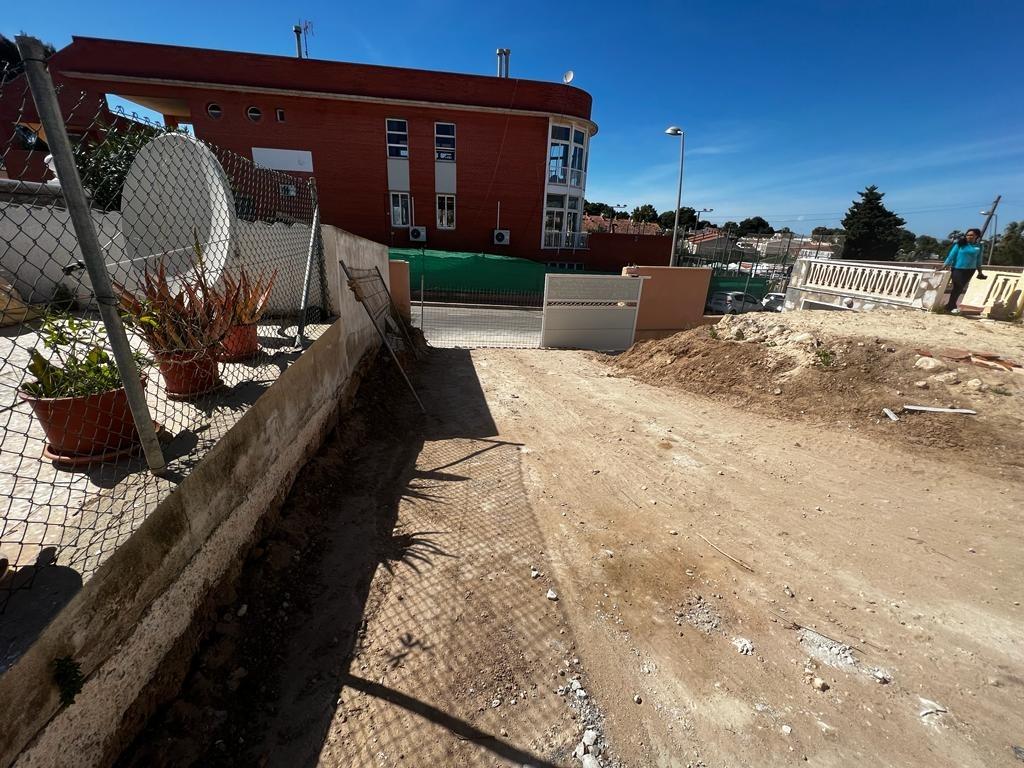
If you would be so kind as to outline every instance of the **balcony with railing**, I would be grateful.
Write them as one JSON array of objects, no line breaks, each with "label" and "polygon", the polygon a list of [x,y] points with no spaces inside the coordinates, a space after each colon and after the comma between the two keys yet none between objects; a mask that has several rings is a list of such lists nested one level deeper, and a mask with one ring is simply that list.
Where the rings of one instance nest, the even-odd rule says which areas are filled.
[{"label": "balcony with railing", "polygon": [[548,177],[548,184],[565,185],[575,188],[584,189],[586,185],[586,178],[587,172],[581,169],[572,168],[565,166],[557,166],[553,165],[549,166]]},{"label": "balcony with railing", "polygon": [[556,230],[545,230],[544,235],[544,248],[581,250],[588,248],[588,241],[589,233],[583,232],[563,232]]}]

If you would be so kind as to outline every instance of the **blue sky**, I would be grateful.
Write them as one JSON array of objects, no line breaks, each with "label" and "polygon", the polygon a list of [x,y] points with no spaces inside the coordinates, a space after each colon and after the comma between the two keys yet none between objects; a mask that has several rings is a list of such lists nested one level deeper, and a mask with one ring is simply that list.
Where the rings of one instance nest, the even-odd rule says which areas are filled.
[{"label": "blue sky", "polygon": [[298,3],[274,4],[177,0],[173,4],[81,2],[12,5],[0,22],[0,31],[11,36],[22,29],[60,47],[76,34],[291,55],[291,26],[302,18],[314,22],[309,45],[313,57],[493,75],[496,46],[512,48],[511,75],[557,82],[565,70],[574,69],[577,85],[594,95],[594,118],[601,130],[593,144],[587,198],[631,206],[649,201],[663,211],[674,204],[679,145],[661,132],[671,123],[687,129],[687,161],[683,205],[713,208],[716,222],[758,215],[801,232],[819,224],[836,225],[858,190],[875,183],[915,232],[937,234],[981,223],[979,213],[998,192],[1004,195],[999,222],[1024,218],[1024,58],[1021,45],[1023,0],[803,0],[580,4],[576,8],[533,2]]}]

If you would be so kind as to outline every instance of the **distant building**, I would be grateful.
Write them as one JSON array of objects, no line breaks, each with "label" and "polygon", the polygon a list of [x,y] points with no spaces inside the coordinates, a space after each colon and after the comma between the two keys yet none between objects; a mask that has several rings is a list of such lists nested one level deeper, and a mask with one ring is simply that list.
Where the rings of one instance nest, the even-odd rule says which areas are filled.
[{"label": "distant building", "polygon": [[688,253],[700,256],[709,256],[724,255],[734,242],[731,236],[725,232],[716,228],[706,228],[686,238],[685,246]]},{"label": "distant building", "polygon": [[604,216],[585,214],[583,221],[583,231],[589,233],[609,232],[619,234],[646,235],[661,235],[665,232],[657,222],[640,222],[627,218],[617,218],[612,220]]}]

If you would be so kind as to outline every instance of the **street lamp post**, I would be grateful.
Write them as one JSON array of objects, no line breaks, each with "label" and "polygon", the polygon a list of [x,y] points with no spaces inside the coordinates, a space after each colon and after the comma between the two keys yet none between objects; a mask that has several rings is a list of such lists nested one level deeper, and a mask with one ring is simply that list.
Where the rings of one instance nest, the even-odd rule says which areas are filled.
[{"label": "street lamp post", "polygon": [[676,251],[678,238],[679,216],[679,211],[681,203],[681,197],[683,182],[684,160],[685,132],[677,126],[670,126],[665,130],[665,134],[672,136],[678,136],[680,145],[679,168],[677,195],[670,259],[670,265],[675,266],[678,261]]}]

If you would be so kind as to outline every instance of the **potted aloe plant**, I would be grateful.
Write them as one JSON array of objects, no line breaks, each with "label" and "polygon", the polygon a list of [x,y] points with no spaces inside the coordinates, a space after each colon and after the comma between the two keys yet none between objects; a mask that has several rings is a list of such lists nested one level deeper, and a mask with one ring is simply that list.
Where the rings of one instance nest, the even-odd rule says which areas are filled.
[{"label": "potted aloe plant", "polygon": [[226,272],[223,278],[225,295],[235,296],[234,311],[231,328],[222,342],[219,358],[222,362],[236,362],[252,358],[260,351],[257,335],[257,325],[266,310],[277,274],[276,270],[266,279],[263,274],[258,274],[255,278],[251,278],[242,266],[237,279]]},{"label": "potted aloe plant", "polygon": [[172,278],[168,276],[165,260],[162,256],[153,267],[148,265],[143,275],[141,293],[137,295],[120,283],[114,283],[120,305],[132,326],[145,338],[163,376],[167,395],[176,399],[190,399],[211,391],[219,385],[217,350],[230,329],[234,318],[237,290],[215,288],[208,277],[200,245],[197,240],[194,246],[196,258],[189,271]]},{"label": "potted aloe plant", "polygon": [[[91,321],[64,314],[51,314],[45,318],[39,332],[43,346],[49,353],[46,357],[37,349],[31,350],[28,371],[34,379],[23,383],[19,389],[19,397],[30,405],[46,436],[45,456],[61,463],[79,465],[107,459],[129,452],[139,445],[139,438],[119,372],[114,361],[102,346],[103,328]],[[138,356],[135,361],[141,367],[149,362]]]}]

